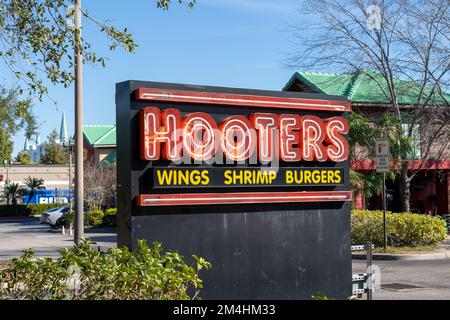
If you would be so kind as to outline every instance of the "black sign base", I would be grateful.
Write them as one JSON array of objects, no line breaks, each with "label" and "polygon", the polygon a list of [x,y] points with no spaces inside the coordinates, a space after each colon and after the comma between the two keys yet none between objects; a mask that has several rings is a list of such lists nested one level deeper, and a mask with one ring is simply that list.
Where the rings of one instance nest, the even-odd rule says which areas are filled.
[{"label": "black sign base", "polygon": [[137,245],[137,239],[145,239],[149,242],[158,241],[163,243],[165,250],[178,250],[189,262],[192,254],[200,255],[213,264],[213,269],[199,272],[205,286],[200,295],[204,299],[311,299],[312,295],[322,293],[338,299],[344,299],[351,295],[351,254],[349,234],[349,202],[335,203],[278,204],[271,206],[269,211],[265,205],[242,205],[175,208],[163,215],[136,216],[132,218],[133,246]]}]

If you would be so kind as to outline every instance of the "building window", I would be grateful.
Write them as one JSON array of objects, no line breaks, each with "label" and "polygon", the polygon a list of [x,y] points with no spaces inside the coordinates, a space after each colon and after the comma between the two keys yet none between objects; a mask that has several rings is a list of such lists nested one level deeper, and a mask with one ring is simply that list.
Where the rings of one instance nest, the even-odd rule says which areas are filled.
[{"label": "building window", "polygon": [[402,132],[404,136],[409,136],[409,132],[412,125],[412,132],[411,136],[412,142],[411,148],[408,152],[407,156],[407,160],[416,160],[421,159],[421,153],[420,144],[421,140],[420,131],[420,125],[418,124],[411,124],[412,120],[411,117],[406,116],[402,116]]}]

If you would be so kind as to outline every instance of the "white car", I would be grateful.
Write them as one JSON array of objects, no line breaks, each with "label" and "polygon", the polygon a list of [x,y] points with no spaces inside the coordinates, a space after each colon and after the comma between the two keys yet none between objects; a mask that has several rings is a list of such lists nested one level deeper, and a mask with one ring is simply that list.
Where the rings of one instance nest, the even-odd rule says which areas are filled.
[{"label": "white car", "polygon": [[48,224],[53,227],[57,227],[60,222],[60,219],[64,217],[69,211],[69,206],[61,206],[63,207],[59,207],[53,208],[41,214],[40,223],[43,224]]}]

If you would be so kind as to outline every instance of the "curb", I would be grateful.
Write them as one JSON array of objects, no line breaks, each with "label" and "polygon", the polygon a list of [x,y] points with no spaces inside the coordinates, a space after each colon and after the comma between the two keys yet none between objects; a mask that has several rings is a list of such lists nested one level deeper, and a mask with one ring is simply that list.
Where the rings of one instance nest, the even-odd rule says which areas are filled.
[{"label": "curb", "polygon": [[[384,260],[409,261],[432,260],[445,260],[450,259],[450,252],[447,250],[440,250],[442,251],[437,251],[429,253],[409,254],[399,254],[377,253],[372,255],[372,259],[380,261]],[[367,258],[366,254],[352,254],[352,259],[359,260],[366,260]]]}]

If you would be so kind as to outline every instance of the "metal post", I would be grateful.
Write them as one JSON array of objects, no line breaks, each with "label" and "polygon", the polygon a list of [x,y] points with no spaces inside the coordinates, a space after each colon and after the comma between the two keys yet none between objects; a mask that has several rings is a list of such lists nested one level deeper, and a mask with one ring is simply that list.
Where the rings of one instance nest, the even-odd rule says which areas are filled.
[{"label": "metal post", "polygon": [[[71,140],[69,140],[69,216],[73,217],[72,216],[73,207],[72,198],[72,150],[73,146],[71,144]],[[72,221],[71,224],[73,223]]]},{"label": "metal post", "polygon": [[383,188],[382,192],[383,194],[382,198],[383,204],[383,224],[384,242],[384,250],[386,253],[387,247],[387,228],[386,209],[386,186],[385,182],[386,178],[386,173],[383,173]]},{"label": "metal post", "polygon": [[368,278],[367,285],[368,285],[367,292],[367,300],[372,300],[373,282],[372,263],[372,244],[370,241],[367,245],[367,280]]},{"label": "metal post", "polygon": [[81,0],[76,0],[75,17],[75,204],[74,239],[75,246],[79,246],[84,236],[84,227],[83,216],[84,202],[83,204],[84,196],[83,189],[84,185],[83,176],[84,171],[83,168],[83,93],[82,70],[82,54],[81,50],[82,46],[81,41],[81,22],[82,18],[81,14]]}]

